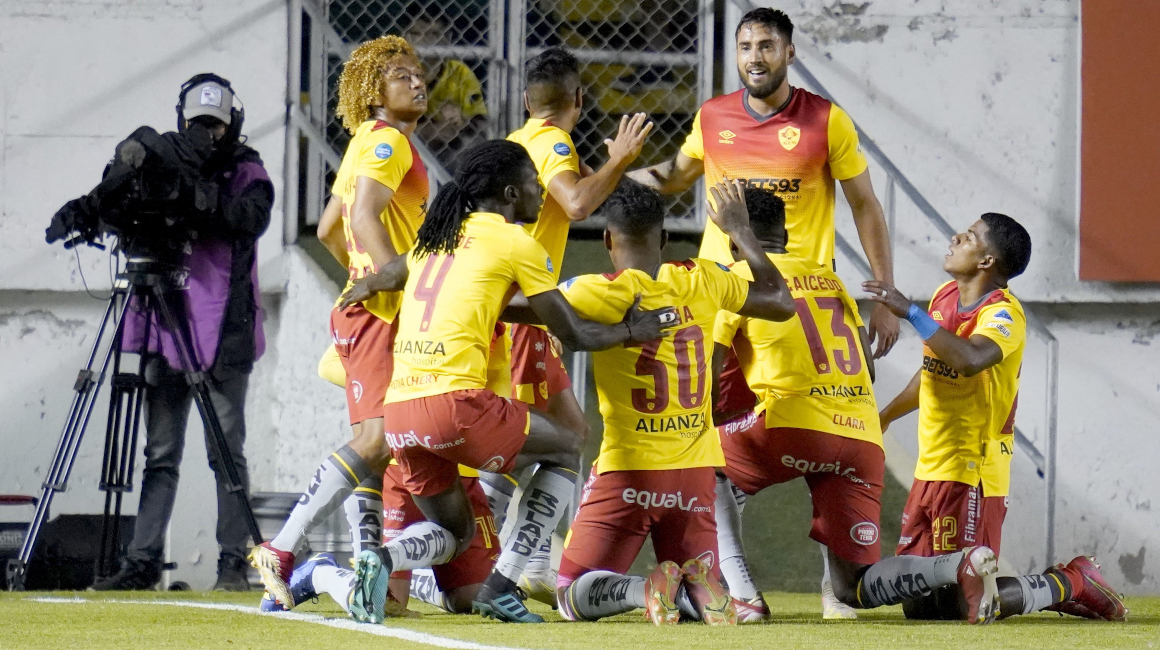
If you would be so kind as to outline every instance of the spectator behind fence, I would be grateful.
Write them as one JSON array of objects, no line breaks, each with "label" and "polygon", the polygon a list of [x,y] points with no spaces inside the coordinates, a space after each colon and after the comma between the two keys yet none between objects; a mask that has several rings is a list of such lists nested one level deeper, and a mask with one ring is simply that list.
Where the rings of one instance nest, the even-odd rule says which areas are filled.
[{"label": "spectator behind fence", "polygon": [[428,108],[415,133],[434,151],[442,164],[454,173],[458,153],[485,139],[488,113],[480,81],[468,65],[460,60],[433,55],[427,48],[449,45],[447,37],[450,28],[446,16],[424,9],[411,23],[404,35],[413,44],[420,54],[428,86]]}]

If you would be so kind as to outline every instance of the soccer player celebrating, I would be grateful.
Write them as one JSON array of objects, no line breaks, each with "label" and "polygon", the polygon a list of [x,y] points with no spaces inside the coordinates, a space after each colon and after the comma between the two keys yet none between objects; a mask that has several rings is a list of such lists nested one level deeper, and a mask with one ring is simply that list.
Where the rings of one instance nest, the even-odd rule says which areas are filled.
[{"label": "soccer player celebrating", "polygon": [[509,141],[488,141],[466,152],[453,183],[442,187],[418,233],[416,248],[355,289],[395,291],[405,282],[395,353],[395,374],[387,390],[385,407],[386,436],[414,501],[429,521],[413,525],[382,548],[361,553],[356,566],[357,581],[350,605],[357,620],[382,620],[388,573],[447,562],[469,545],[476,528],[473,511],[455,470],[457,464],[495,473],[508,473],[538,463],[517,507],[514,531],[472,605],[483,615],[513,622],[542,622],[542,618],[529,612],[518,597],[516,583],[530,555],[555,528],[574,489],[579,460],[580,436],[522,402],[506,399],[485,388],[487,349],[500,312],[518,286],[538,318],[574,350],[600,350],[630,342],[641,344],[659,339],[664,324],[674,320],[672,310],[639,311],[634,303],[615,324],[605,324],[581,319],[556,288],[549,254],[518,224],[536,220],[543,199],[534,166],[524,147]]},{"label": "soccer player celebrating", "polygon": [[[1025,271],[1031,255],[1031,239],[1022,225],[1004,214],[985,213],[964,233],[953,236],[942,268],[954,278],[937,289],[926,312],[887,283],[872,281],[862,284],[871,297],[911,323],[924,341],[923,364],[906,388],[880,412],[882,430],[904,415],[919,409],[919,456],[913,485],[904,510],[898,555],[940,558],[979,543],[999,551],[1008,498],[1018,386],[1025,342],[1026,318],[1020,302],[1009,290],[1008,281]],[[1051,609],[1079,616],[1125,621],[1128,613],[1121,599],[1103,578],[1093,558],[1079,556],[1066,565],[1049,568],[1043,574],[998,578],[1000,617]],[[909,618],[960,618],[959,595],[952,590],[906,603],[904,610]]]},{"label": "soccer player celebrating", "polygon": [[[720,183],[712,189],[711,217],[736,244],[742,257],[752,261],[754,282],[745,282],[723,265],[703,259],[661,264],[661,254],[667,238],[661,195],[630,180],[624,180],[605,206],[608,224],[603,237],[617,272],[613,274],[580,276],[564,283],[566,297],[582,316],[614,324],[637,295],[644,306],[674,305],[680,321],[671,337],[643,345],[629,344],[594,353],[594,368],[604,424],[602,447],[564,549],[558,587],[560,613],[569,620],[594,620],[644,606],[656,625],[678,622],[678,591],[683,582],[696,613],[708,624],[735,623],[736,613],[731,599],[718,580],[716,536],[713,516],[714,468],[724,463],[718,438],[711,425],[710,370],[705,345],[719,310],[735,311],[751,317],[784,320],[793,316],[793,304],[781,273],[767,260],[749,226],[740,183]],[[625,575],[650,532],[659,565],[647,579]]]},{"label": "soccer player celebrating", "polygon": [[[428,186],[426,169],[408,138],[428,106],[423,71],[412,47],[398,36],[385,36],[358,46],[345,64],[339,83],[338,114],[353,135],[339,169],[331,198],[319,224],[318,236],[338,261],[349,269],[348,286],[410,249],[426,209]],[[294,606],[288,586],[295,553],[301,546],[307,530],[322,521],[345,500],[355,552],[378,545],[382,526],[381,478],[391,452],[383,437],[382,399],[391,376],[391,352],[399,296],[379,293],[358,304],[336,309],[331,313],[331,333],[345,369],[348,407],[355,438],[324,461],[278,536],[254,549],[251,559],[269,593],[283,606]]]},{"label": "soccer player celebrating", "polygon": [[[796,307],[797,319],[775,324],[723,312],[715,329],[714,367],[721,368],[726,348],[733,344],[746,377],[761,401],[758,417],[720,427],[726,477],[749,496],[771,485],[802,477],[808,483],[815,510],[810,537],[826,546],[835,596],[850,607],[867,608],[899,603],[908,598],[929,594],[934,587],[958,582],[969,599],[971,622],[989,622],[993,616],[995,556],[987,547],[963,548],[961,553],[939,559],[891,558],[880,561],[879,518],[885,465],[881,432],[876,420],[877,409],[872,388],[873,364],[855,303],[831,269],[786,251],[785,211],[782,201],[768,190],[746,189],[753,227],[767,255],[785,276]],[[722,558],[738,556],[739,518],[727,511],[737,507],[727,483],[719,484],[717,506]],[[739,262],[733,269],[743,277],[749,274],[746,262]]]},{"label": "soccer player celebrating", "polygon": [[[792,21],[780,10],[757,8],[743,15],[736,31],[736,57],[743,90],[708,100],[697,113],[691,131],[675,158],[658,165],[629,172],[629,176],[666,194],[685,191],[703,174],[708,188],[725,176],[777,192],[786,204],[786,220],[790,235],[787,251],[831,268],[834,254],[834,179],[840,181],[875,278],[892,284],[893,268],[885,218],[871,186],[871,179],[852,121],[842,109],[823,98],[789,84],[787,71],[795,56]],[[869,322],[870,342],[877,342],[874,358],[884,356],[894,344],[900,327],[897,320],[886,308],[876,308]],[[710,221],[706,225],[699,256],[726,264],[733,263],[728,238]]]},{"label": "soccer player celebrating", "polygon": [[[584,220],[609,197],[627,167],[637,158],[653,125],[643,113],[622,117],[616,137],[607,141],[609,160],[593,174],[581,161],[570,134],[582,115],[583,101],[579,64],[575,57],[561,48],[549,48],[526,65],[524,102],[530,116],[526,124],[506,138],[525,146],[535,165],[540,184],[546,190],[539,218],[525,228],[549,252],[553,277],[558,281],[571,222]],[[514,397],[552,415],[562,425],[586,435],[589,428],[582,409],[571,390],[571,382],[545,328],[515,323],[511,327]],[[530,560],[527,573],[521,576],[520,585],[532,597],[550,604],[555,604],[555,577],[550,570],[551,536]],[[514,489],[511,479],[500,475],[486,474],[481,477],[496,508],[497,523],[502,526],[503,515]]]}]

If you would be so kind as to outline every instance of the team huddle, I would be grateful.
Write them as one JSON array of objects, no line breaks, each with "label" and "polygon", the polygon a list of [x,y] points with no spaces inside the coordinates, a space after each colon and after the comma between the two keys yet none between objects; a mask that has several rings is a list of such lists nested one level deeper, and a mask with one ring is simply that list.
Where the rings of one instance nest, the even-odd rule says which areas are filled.
[{"label": "team huddle", "polygon": [[[772,485],[803,478],[815,505],[810,535],[824,549],[823,610],[827,617],[856,618],[855,610],[902,603],[907,617],[982,622],[1047,609],[1089,618],[1126,621],[1124,603],[1086,556],[1033,575],[997,577],[1002,522],[1005,517],[1026,317],[1007,283],[1026,269],[1032,248],[1027,231],[1009,216],[989,212],[953,239],[943,265],[949,276],[924,311],[896,290],[886,225],[852,121],[837,105],[788,83],[793,25],[781,11],[756,9],[737,26],[737,58],[744,89],[705,102],[677,156],[659,165],[629,171],[653,127],[644,114],[625,116],[608,144],[608,161],[595,171],[581,161],[570,134],[582,115],[583,91],[577,59],[556,47],[528,62],[524,100],[530,117],[521,129],[463,152],[454,179],[430,198],[426,171],[410,137],[427,106],[425,74],[412,47],[402,37],[385,36],[357,47],[341,72],[338,113],[352,135],[319,226],[318,237],[351,276],[330,317],[333,345],[320,364],[320,375],[345,388],[354,438],[323,461],[280,533],[251,554],[266,589],[261,608],[284,611],[326,592],[358,622],[405,616],[412,596],[448,611],[523,623],[544,622],[524,605],[526,597],[548,603],[569,621],[591,621],[639,609],[657,626],[695,619],[711,625],[764,621],[771,614],[751,577],[740,541],[744,499]],[[918,410],[919,457],[895,556],[882,558],[879,528],[885,469],[882,434],[892,421]],[[867,323],[833,267],[835,180],[846,196],[875,279],[862,286],[876,304]],[[684,191],[704,175],[709,218],[698,258],[665,263],[664,195]],[[604,431],[600,451],[575,504],[586,425],[557,345],[591,353]],[[923,359],[908,387],[881,409],[876,398],[874,362],[894,346],[901,318],[911,323],[924,342]],[[569,226],[598,210],[607,223],[603,239],[616,272],[560,279]],[[342,507],[352,528],[353,569],[319,553],[294,566],[308,531]],[[658,565],[645,577],[627,573],[650,534]],[[576,506],[557,571],[552,570],[553,531]]]}]

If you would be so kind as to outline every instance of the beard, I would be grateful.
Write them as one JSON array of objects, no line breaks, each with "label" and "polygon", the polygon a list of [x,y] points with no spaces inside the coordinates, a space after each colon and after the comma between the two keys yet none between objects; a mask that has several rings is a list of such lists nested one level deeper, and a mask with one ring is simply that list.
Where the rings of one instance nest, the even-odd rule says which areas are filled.
[{"label": "beard", "polygon": [[765,99],[774,93],[784,82],[787,76],[787,67],[783,66],[777,69],[771,69],[768,73],[768,80],[763,83],[755,85],[750,83],[747,74],[741,73],[741,81],[751,96],[760,99]]}]

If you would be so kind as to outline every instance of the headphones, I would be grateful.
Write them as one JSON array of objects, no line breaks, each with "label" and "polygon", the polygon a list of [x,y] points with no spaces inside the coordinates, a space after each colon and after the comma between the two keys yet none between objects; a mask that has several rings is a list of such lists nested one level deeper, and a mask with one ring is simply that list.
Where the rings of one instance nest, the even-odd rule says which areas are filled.
[{"label": "headphones", "polygon": [[244,107],[232,87],[229,81],[213,73],[202,73],[194,76],[182,84],[176,109],[177,116],[178,132],[184,132],[186,128],[186,121],[183,111],[186,98],[191,89],[206,82],[213,82],[221,86],[231,94],[231,120],[226,133],[222,139],[223,143],[230,144],[238,142],[240,137],[245,114]]}]

